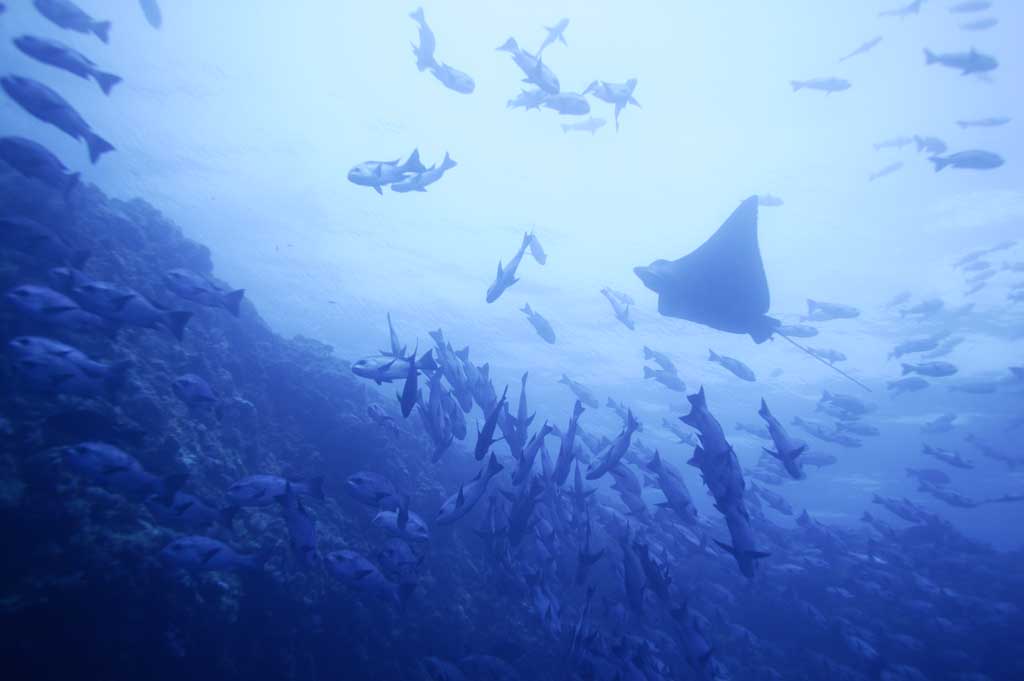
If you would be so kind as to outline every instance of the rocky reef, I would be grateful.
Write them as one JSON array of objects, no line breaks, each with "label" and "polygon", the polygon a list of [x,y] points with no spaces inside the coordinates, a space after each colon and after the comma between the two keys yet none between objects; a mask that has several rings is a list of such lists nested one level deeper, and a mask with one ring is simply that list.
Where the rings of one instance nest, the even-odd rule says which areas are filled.
[{"label": "rocky reef", "polygon": [[[1020,553],[1000,553],[959,535],[947,522],[907,501],[876,498],[884,508],[911,524],[901,529],[865,514],[865,531],[838,530],[802,514],[794,530],[772,524],[751,495],[750,521],[771,560],[758,580],[746,581],[708,538],[727,536],[720,522],[700,527],[655,533],[664,563],[623,539],[635,579],[641,556],[650,590],[661,584],[663,614],[627,614],[621,601],[623,560],[609,554],[591,575],[600,599],[572,579],[575,546],[541,556],[495,556],[486,538],[470,531],[483,520],[485,503],[457,527],[436,525],[417,565],[418,586],[408,603],[390,603],[337,582],[321,567],[303,569],[289,549],[289,531],[277,505],[241,509],[227,526],[209,530],[239,552],[271,556],[263,571],[194,573],[167,567],[159,552],[179,535],[139,499],[106,490],[67,469],[59,448],[85,441],[103,441],[129,452],[153,475],[188,475],[184,490],[219,510],[231,483],[250,474],[275,474],[294,480],[325,477],[325,499],[309,501],[323,552],[348,548],[376,558],[385,540],[370,511],[346,493],[345,478],[359,470],[385,475],[429,523],[442,503],[479,469],[467,452],[453,451],[439,464],[431,463],[432,444],[412,420],[403,422],[393,397],[374,395],[330,346],[309,338],[282,339],[262,321],[251,301],[243,301],[239,316],[176,299],[167,288],[163,273],[178,267],[214,278],[212,254],[143,201],[111,200],[95,187],[80,185],[68,196],[0,168],[0,226],[12,215],[52,227],[60,244],[24,243],[5,233],[0,241],[0,289],[52,282],[52,269],[76,261],[88,276],[130,287],[154,301],[192,311],[182,341],[163,329],[121,328],[114,334],[83,334],[42,327],[7,306],[0,308],[0,342],[22,335],[43,335],[68,343],[103,362],[129,362],[126,382],[110,398],[82,398],[33,389],[6,359],[0,363],[0,527],[6,553],[0,564],[0,645],[8,678],[184,679],[459,679],[442,671],[423,677],[429,655],[491,670],[465,679],[612,679],[624,669],[647,678],[694,678],[687,669],[705,669],[713,649],[735,678],[869,679],[949,678],[972,679],[1021,678],[1020,656],[992,652],[1012,650],[1023,625]],[[174,380],[193,373],[208,382],[218,397],[218,410],[191,409],[174,393]],[[558,603],[533,566],[547,564],[568,575]],[[603,546],[619,522],[612,505],[593,503]],[[555,536],[527,515],[520,528],[540,538],[533,550]],[[367,412],[376,401],[401,426],[383,429]],[[551,487],[544,503],[558,510],[570,493]],[[651,522],[646,512],[628,522]],[[578,662],[586,645],[589,667]],[[643,610],[644,588],[634,604]]]},{"label": "rocky reef", "polygon": [[[427,444],[408,431],[394,438],[366,418],[367,392],[328,345],[306,338],[283,339],[266,326],[251,303],[244,302],[238,319],[221,310],[185,304],[194,313],[181,342],[161,330],[125,328],[109,339],[37,328],[5,308],[0,319],[2,341],[24,334],[45,335],[71,344],[100,361],[130,360],[127,383],[113,399],[85,399],[35,392],[24,386],[8,362],[0,362],[0,531],[8,553],[0,565],[0,649],[32,678],[87,676],[95,678],[356,678],[406,678],[424,649],[457,657],[491,634],[488,617],[472,610],[494,605],[468,598],[485,578],[453,533],[439,533],[432,542],[430,563],[443,569],[425,569],[420,585],[431,592],[429,601],[414,599],[403,613],[332,584],[321,571],[303,572],[291,566],[285,527],[277,508],[243,510],[226,540],[241,551],[275,546],[266,573],[189,575],[162,567],[157,553],[176,535],[153,518],[143,503],[95,487],[67,472],[54,452],[57,447],[90,440],[104,441],[130,452],[153,474],[188,473],[187,491],[218,506],[227,487],[245,474],[270,473],[294,478],[326,476],[326,501],[312,504],[323,549],[351,547],[372,556],[379,544],[367,510],[345,496],[342,486],[347,475],[366,468],[389,476],[411,497],[412,508],[437,508],[442,500],[444,471],[426,462]],[[155,301],[180,305],[163,285],[163,272],[184,267],[212,278],[214,267],[209,249],[184,237],[181,230],[145,202],[111,200],[93,186],[80,186],[68,199],[32,180],[0,170],[0,200],[6,213],[54,226],[72,249],[90,254],[83,270],[91,277],[126,285]],[[52,254],[27,252],[0,240],[0,290],[28,283],[47,285],[50,269],[65,264]],[[224,400],[223,416],[193,412],[172,394],[172,380],[183,372],[201,375]],[[512,626],[512,615],[494,624],[496,629]]]}]

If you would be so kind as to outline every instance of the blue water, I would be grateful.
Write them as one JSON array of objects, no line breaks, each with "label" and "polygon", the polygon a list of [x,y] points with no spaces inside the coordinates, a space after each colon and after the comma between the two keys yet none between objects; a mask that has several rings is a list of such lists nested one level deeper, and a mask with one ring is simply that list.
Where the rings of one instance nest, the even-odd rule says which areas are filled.
[{"label": "blue water", "polygon": [[[128,287],[164,306],[194,312],[180,343],[160,328],[81,332],[5,301],[0,323],[4,344],[19,336],[53,338],[106,363],[131,359],[126,386],[114,393],[68,394],[66,380],[39,385],[9,348],[0,389],[2,524],[14,559],[0,585],[1,621],[19,668],[61,675],[78,664],[105,678],[126,678],[148,659],[167,661],[154,675],[460,679],[423,661],[433,656],[458,664],[466,678],[1009,679],[1024,676],[1010,643],[1020,630],[1024,405],[1021,344],[1024,333],[1024,143],[1020,137],[1023,5],[926,1],[905,17],[879,16],[900,2],[437,2],[422,8],[436,39],[435,59],[472,77],[472,93],[455,92],[416,66],[414,3],[161,2],[162,24],[154,29],[136,2],[80,1],[81,9],[112,24],[110,41],[59,27],[28,0],[17,0],[0,15],[1,70],[53,87],[115,150],[91,164],[82,143],[31,115],[11,96],[0,97],[1,135],[34,139],[83,179],[69,197],[1,162],[2,217],[34,220],[90,254],[82,275]],[[609,399],[626,405],[641,422],[622,465],[640,481],[642,513],[632,513],[610,474],[587,483],[594,549],[607,549],[589,577],[597,592],[590,607],[572,572],[584,535],[565,486],[547,479],[539,455],[530,475],[545,481],[524,542],[498,549],[474,534],[531,484],[514,486],[515,446],[502,439],[491,448],[504,466],[476,507],[450,528],[433,523],[440,505],[479,471],[473,445],[492,405],[467,394],[466,437],[454,441],[436,464],[422,416],[398,411],[406,375],[381,385],[353,373],[350,365],[389,348],[387,314],[407,351],[438,349],[429,332],[441,329],[454,350],[471,350],[448,371],[483,366],[515,415],[525,371],[532,437],[546,420],[565,432],[576,396],[559,380],[564,374],[590,388],[599,402],[579,419],[587,434],[614,440],[624,428]],[[317,521],[317,556],[349,547],[377,563],[389,533],[372,522],[378,509],[353,501],[346,478],[364,469],[385,476],[409,506],[432,526],[430,542],[415,542],[415,591],[400,604],[345,583],[319,558],[305,566],[288,547],[296,535],[277,502],[239,511],[228,526],[196,532],[170,526],[109,476],[46,463],[82,440],[116,444],[155,475],[189,474],[185,488],[218,512],[234,506],[227,489],[244,475],[274,474],[298,483],[325,477],[325,499],[300,495]],[[756,227],[775,319],[819,330],[800,344],[841,352],[838,363],[862,388],[777,337],[764,343],[658,312],[658,300],[632,269],[693,252],[751,195],[762,196]],[[701,386],[743,472],[755,543],[765,553],[752,580],[715,541],[736,540],[691,458],[694,449],[661,425],[687,414]],[[532,83],[501,45],[510,35],[531,53],[563,16],[569,25],[542,53],[564,92],[582,93],[593,80],[637,84],[615,127],[614,106],[588,93],[589,113],[579,117],[506,105]],[[368,161],[405,161],[415,149],[428,168],[448,155],[458,163],[423,192],[376,191],[348,180],[349,169]],[[737,425],[762,426],[762,398],[793,437],[834,461],[794,481],[761,452],[769,443]],[[157,557],[166,544],[196,533],[268,561],[260,570],[196,570]],[[55,286],[48,271],[69,262],[9,229],[0,243],[0,284]],[[122,79],[107,97],[93,82],[33,59],[12,44],[22,34],[58,40]],[[838,428],[820,399],[826,393],[855,396],[868,410],[854,425],[878,430],[851,448],[817,438],[792,423],[795,416]],[[162,275],[183,267],[246,294],[239,317],[174,293]],[[630,608],[627,527],[673,574],[667,599],[644,572],[643,613]],[[701,520],[689,525],[658,506],[665,498],[647,465],[653,449],[680,471]],[[998,168],[935,168],[914,138],[938,137],[951,153],[978,149],[999,155]],[[947,361],[955,371],[918,392],[894,394],[903,362]],[[506,267],[529,232],[548,255],[543,264],[526,249],[513,284],[492,304],[484,300],[499,261]],[[644,346],[669,355],[686,392],[644,378]],[[998,67],[970,75],[924,58],[974,50],[997,59]],[[899,343],[930,336],[960,341],[942,357],[889,356]],[[185,406],[171,383],[183,373],[197,374],[213,388],[210,404]],[[853,306],[853,318],[806,322],[808,299]],[[64,619],[67,663],[41,660],[52,623]],[[685,602],[715,654],[688,660],[693,626],[677,619]],[[757,381],[747,382],[707,359],[709,349],[748,365]],[[907,522],[876,501],[906,498],[930,519]],[[752,482],[784,497],[793,513],[757,507]],[[629,295],[632,329],[617,321],[603,288]],[[546,344],[521,310],[527,304],[548,319],[558,340]],[[955,468],[921,452],[925,445],[961,453],[974,467]],[[789,84],[815,78],[843,79],[849,88],[830,93]],[[475,669],[473,654],[499,657],[516,677]],[[939,471],[950,478],[930,490],[907,469]],[[580,613],[593,638],[567,655]],[[594,134],[561,128],[592,116],[606,121]],[[861,520],[865,511],[896,529],[884,536]],[[956,415],[946,433],[922,428],[942,414]],[[426,369],[417,378],[424,410],[432,398]],[[911,306],[935,299],[943,309],[917,316]],[[802,511],[829,529],[825,534],[797,521]],[[137,653],[117,651],[118,637],[134,640]],[[962,25],[993,17],[997,24],[973,31]],[[409,582],[388,573],[383,590]],[[461,391],[448,374],[438,391]],[[956,122],[1008,118],[988,127]],[[877,45],[839,61],[877,36]],[[551,461],[561,440],[546,438]]]}]

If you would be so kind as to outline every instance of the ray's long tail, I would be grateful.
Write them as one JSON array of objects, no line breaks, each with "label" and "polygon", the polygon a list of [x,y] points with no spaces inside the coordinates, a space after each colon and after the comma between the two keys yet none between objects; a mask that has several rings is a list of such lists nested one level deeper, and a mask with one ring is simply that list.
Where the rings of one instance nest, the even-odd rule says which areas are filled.
[{"label": "ray's long tail", "polygon": [[849,374],[811,352],[809,349],[801,345],[791,338],[775,330],[775,334],[783,338],[808,355],[865,390],[868,392],[873,392],[870,388]]}]

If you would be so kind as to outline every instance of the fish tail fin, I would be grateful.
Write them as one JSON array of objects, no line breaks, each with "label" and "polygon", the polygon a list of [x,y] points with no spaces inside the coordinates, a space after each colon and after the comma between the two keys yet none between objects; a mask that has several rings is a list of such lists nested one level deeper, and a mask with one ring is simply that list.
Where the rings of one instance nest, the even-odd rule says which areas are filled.
[{"label": "fish tail fin", "polygon": [[109,95],[111,90],[114,86],[122,81],[122,78],[116,75],[104,72],[96,71],[92,75],[105,95]]},{"label": "fish tail fin", "polygon": [[166,315],[166,323],[168,328],[172,334],[178,341],[182,340],[185,327],[192,317],[194,313],[187,311],[169,311]]},{"label": "fish tail fin", "polygon": [[709,354],[708,361],[717,362],[720,358],[713,350],[709,349]]},{"label": "fish tail fin", "polygon": [[504,469],[503,465],[497,461],[496,456],[492,450],[489,460],[488,460],[486,477],[492,477]]},{"label": "fish tail fin", "polygon": [[237,289],[239,290],[232,291],[224,295],[223,300],[224,307],[234,316],[238,318],[240,305],[245,293],[245,289]]},{"label": "fish tail fin", "polygon": [[686,397],[692,406],[693,410],[706,410],[706,399],[703,387],[702,385],[696,393]]},{"label": "fish tail fin", "polygon": [[530,307],[529,303],[526,303],[522,309],[521,307],[521,311],[530,316],[532,316],[532,310]]},{"label": "fish tail fin", "polygon": [[434,372],[440,368],[433,356],[433,349],[426,351],[418,360],[415,360],[417,366],[421,371],[428,372]]},{"label": "fish tail fin", "polygon": [[416,148],[402,167],[403,171],[420,173],[425,172],[426,168],[421,162],[418,148]]},{"label": "fish tail fin", "polygon": [[495,50],[500,51],[505,51],[509,52],[514,53],[518,51],[518,44],[514,38],[510,37],[500,46]]},{"label": "fish tail fin", "polygon": [[125,360],[114,363],[110,367],[104,382],[105,388],[110,397],[114,397],[123,387],[126,381],[128,370],[132,367],[133,363],[129,360]]},{"label": "fish tail fin", "polygon": [[570,385],[570,379],[563,373],[561,377],[558,382],[561,384]]},{"label": "fish tail fin", "polygon": [[109,34],[111,27],[111,21],[103,21],[101,22],[95,22],[91,28],[92,32],[105,44],[109,43]]},{"label": "fish tail fin", "polygon": [[562,123],[561,126],[563,133],[567,133],[572,127],[570,124],[566,124]]},{"label": "fish tail fin", "polygon": [[65,203],[69,202],[71,194],[79,184],[81,179],[81,174],[77,172],[67,175],[66,182],[63,193],[63,196]]},{"label": "fish tail fin", "polygon": [[425,21],[425,17],[424,12],[422,7],[419,7],[408,15],[408,16],[416,21],[421,22]]},{"label": "fish tail fin", "polygon": [[913,367],[910,365],[905,363],[901,364],[902,376],[906,376],[908,374],[913,372]]},{"label": "fish tail fin", "polygon": [[760,407],[758,413],[761,417],[766,419],[771,417],[771,414],[764,398],[762,398]]},{"label": "fish tail fin", "polygon": [[936,55],[928,49],[926,47],[923,51],[926,59],[926,65],[930,65],[939,61]]},{"label": "fish tail fin", "polygon": [[450,170],[458,165],[457,162],[452,159],[451,158],[447,151],[441,165],[441,170],[444,171]]},{"label": "fish tail fin", "polygon": [[93,164],[97,162],[102,154],[112,151],[116,148],[106,140],[93,132],[87,131],[84,136],[89,150],[90,159]]},{"label": "fish tail fin", "polygon": [[658,450],[656,450],[651,460],[646,463],[645,467],[654,472],[660,471],[661,467],[661,461],[660,454]]},{"label": "fish tail fin", "polygon": [[654,357],[652,351],[649,347],[645,346],[643,347],[644,359],[646,360],[650,360]]},{"label": "fish tail fin", "polygon": [[793,92],[798,91],[804,87],[804,83],[797,81],[789,81]]},{"label": "fish tail fin", "polygon": [[648,366],[643,367],[644,371],[644,379],[648,379],[652,378],[656,376],[656,372],[655,372]]}]

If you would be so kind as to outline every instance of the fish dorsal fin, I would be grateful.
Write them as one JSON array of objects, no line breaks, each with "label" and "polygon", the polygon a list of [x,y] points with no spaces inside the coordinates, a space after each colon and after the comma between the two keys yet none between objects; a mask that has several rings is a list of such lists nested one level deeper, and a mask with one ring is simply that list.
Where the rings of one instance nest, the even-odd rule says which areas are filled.
[{"label": "fish dorsal fin", "polygon": [[[456,501],[456,508],[461,508],[465,503],[464,490],[463,486],[460,486],[458,494]],[[479,473],[477,477],[479,479]]]}]

